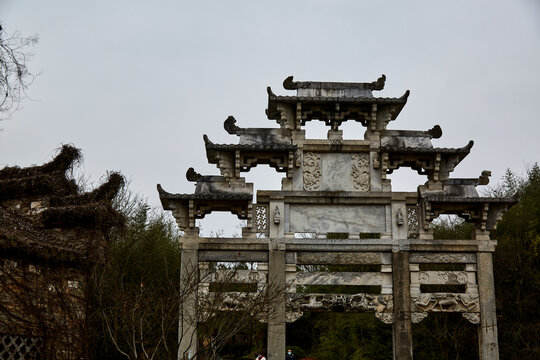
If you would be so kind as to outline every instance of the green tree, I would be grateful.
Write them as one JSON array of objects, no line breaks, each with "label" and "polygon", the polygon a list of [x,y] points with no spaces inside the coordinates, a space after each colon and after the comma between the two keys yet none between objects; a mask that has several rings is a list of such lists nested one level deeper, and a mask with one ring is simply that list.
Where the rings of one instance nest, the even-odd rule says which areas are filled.
[{"label": "green tree", "polygon": [[[496,231],[492,234],[492,238],[499,240],[494,257],[494,267],[500,354],[501,359],[536,359],[540,357],[540,290],[540,167],[535,163],[528,172],[526,179],[520,179],[508,170],[505,180],[499,190],[502,195],[512,196],[517,192],[521,195],[519,203],[513,207],[505,214]],[[516,178],[519,185],[515,188]]]},{"label": "green tree", "polygon": [[181,253],[174,224],[165,218],[163,214],[152,212],[146,204],[138,200],[132,200],[136,204],[122,204],[128,215],[127,224],[122,230],[112,234],[107,252],[107,264],[94,270],[95,297],[94,320],[96,324],[96,358],[107,359],[125,358],[130,359],[175,359],[177,348],[178,311],[181,298],[179,278]]}]

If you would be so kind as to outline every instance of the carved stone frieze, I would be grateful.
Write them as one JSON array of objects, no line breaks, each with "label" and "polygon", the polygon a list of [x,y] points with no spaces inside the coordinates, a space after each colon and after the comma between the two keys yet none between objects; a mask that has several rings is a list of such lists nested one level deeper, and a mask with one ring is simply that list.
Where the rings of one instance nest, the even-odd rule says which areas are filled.
[{"label": "carved stone frieze", "polygon": [[462,313],[463,318],[464,318],[473,324],[480,324],[480,314],[478,313]]},{"label": "carved stone frieze", "polygon": [[353,185],[356,190],[363,191],[369,191],[369,153],[362,153],[360,154],[355,154],[351,155],[352,165],[351,175],[353,181]]},{"label": "carved stone frieze", "polygon": [[301,311],[324,312],[330,311],[351,312],[361,312],[372,311],[380,313],[385,312],[391,312],[393,308],[393,300],[392,295],[374,295],[361,293],[357,294],[322,294],[296,293],[294,294],[288,294],[288,300],[287,307],[289,311]]},{"label": "carved stone frieze", "polygon": [[413,311],[422,312],[475,312],[479,311],[479,296],[472,294],[441,293],[426,293],[412,297],[412,305]]},{"label": "carved stone frieze", "polygon": [[473,253],[416,253],[412,253],[410,256],[410,262],[413,263],[472,263],[476,263],[476,255]]},{"label": "carved stone frieze", "polygon": [[467,273],[463,271],[434,271],[426,272],[428,271],[423,271],[418,273],[418,279],[421,284],[466,284],[469,279]]},{"label": "carved stone frieze", "polygon": [[321,157],[317,154],[312,152],[304,153],[303,162],[303,177],[304,189],[309,191],[320,190],[322,187],[322,174]]}]

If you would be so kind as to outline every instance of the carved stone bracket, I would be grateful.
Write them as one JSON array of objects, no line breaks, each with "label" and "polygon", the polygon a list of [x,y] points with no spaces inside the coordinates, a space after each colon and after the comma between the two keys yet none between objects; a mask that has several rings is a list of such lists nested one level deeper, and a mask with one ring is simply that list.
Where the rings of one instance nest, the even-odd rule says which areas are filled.
[{"label": "carved stone bracket", "polygon": [[392,324],[394,321],[393,313],[384,313],[376,312],[375,315],[375,317],[381,321],[386,324]]},{"label": "carved stone bracket", "polygon": [[411,319],[412,323],[419,323],[428,316],[428,313],[426,312],[413,312],[411,315]]},{"label": "carved stone bracket", "polygon": [[301,317],[302,317],[304,313],[301,311],[297,311],[293,312],[286,312],[286,322],[289,323],[295,322],[297,320]]},{"label": "carved stone bracket", "polygon": [[470,323],[478,325],[479,323],[480,325],[480,313],[462,313],[463,318],[464,318],[470,322]]}]

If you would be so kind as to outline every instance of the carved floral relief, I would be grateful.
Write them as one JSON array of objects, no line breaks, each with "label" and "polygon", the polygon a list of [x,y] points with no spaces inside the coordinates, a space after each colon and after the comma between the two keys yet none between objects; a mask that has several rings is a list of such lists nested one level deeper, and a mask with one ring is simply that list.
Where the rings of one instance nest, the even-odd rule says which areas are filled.
[{"label": "carved floral relief", "polygon": [[353,182],[353,185],[356,190],[365,191],[369,190],[369,153],[362,153],[360,154],[355,154],[351,155],[352,163],[352,167],[351,174]]},{"label": "carved floral relief", "polygon": [[317,154],[312,152],[304,153],[303,162],[303,177],[304,189],[310,191],[316,190],[320,190],[322,186],[322,174],[321,157]]}]

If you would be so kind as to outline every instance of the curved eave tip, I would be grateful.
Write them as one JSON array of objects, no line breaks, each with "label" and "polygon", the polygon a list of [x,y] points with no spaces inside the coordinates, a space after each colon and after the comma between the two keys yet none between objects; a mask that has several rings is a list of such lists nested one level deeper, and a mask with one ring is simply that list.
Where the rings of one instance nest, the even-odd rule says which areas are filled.
[{"label": "curved eave tip", "polygon": [[267,92],[269,96],[274,96],[274,97],[276,96],[272,91],[270,86],[267,87]]},{"label": "curved eave tip", "polygon": [[474,143],[473,139],[472,141],[471,139],[468,144],[464,147],[464,150],[469,150],[473,147]]},{"label": "curved eave tip", "polygon": [[200,179],[202,175],[201,174],[196,172],[193,167],[190,167],[186,172],[186,174],[185,175],[187,180],[191,182],[195,182],[199,180]]},{"label": "curved eave tip", "polygon": [[406,101],[407,101],[408,98],[410,94],[410,90],[406,90],[406,91],[402,97],[401,98]]},{"label": "curved eave tip", "polygon": [[161,184],[157,184],[157,190],[160,196],[163,194],[169,194],[162,188]]},{"label": "curved eave tip", "polygon": [[287,90],[294,90],[298,88],[293,80],[293,75],[289,76],[283,81],[283,87]]},{"label": "curved eave tip", "polygon": [[212,142],[211,142],[206,134],[203,134],[203,139],[205,143],[205,145],[210,145],[214,143]]}]

